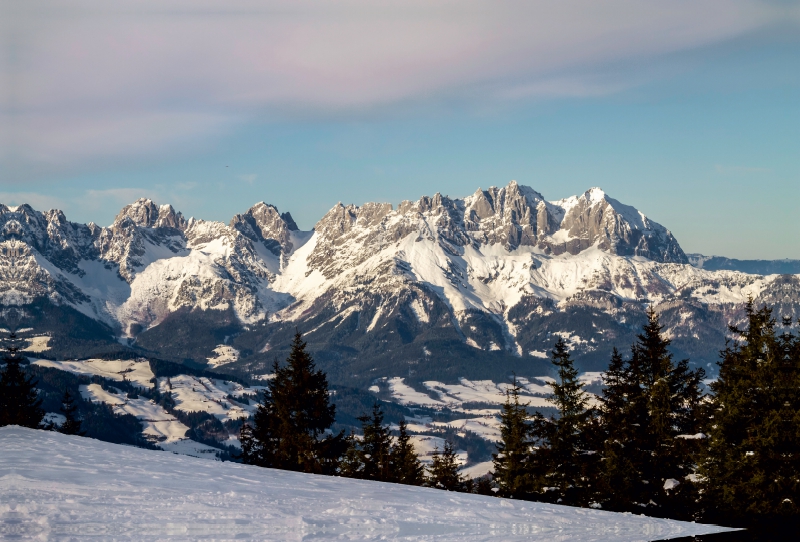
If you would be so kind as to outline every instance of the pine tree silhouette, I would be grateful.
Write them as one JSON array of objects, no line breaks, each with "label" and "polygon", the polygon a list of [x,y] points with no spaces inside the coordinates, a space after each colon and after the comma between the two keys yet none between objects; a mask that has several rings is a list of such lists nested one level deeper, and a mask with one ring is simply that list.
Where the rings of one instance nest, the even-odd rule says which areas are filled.
[{"label": "pine tree silhouette", "polygon": [[435,449],[432,460],[432,464],[429,468],[429,477],[428,484],[432,487],[449,491],[461,491],[464,486],[464,481],[458,470],[458,463],[453,444],[448,440],[446,440],[442,451]]},{"label": "pine tree silhouette", "polygon": [[501,437],[497,445],[498,452],[493,454],[494,480],[497,485],[499,496],[511,498],[525,498],[532,491],[531,468],[530,458],[532,443],[532,430],[531,417],[526,410],[527,404],[521,404],[519,400],[520,385],[515,375],[512,383],[506,391],[506,399],[500,416],[501,420]]},{"label": "pine tree silhouette", "polygon": [[756,310],[751,298],[746,306],[747,325],[745,329],[730,328],[738,340],[728,344],[722,354],[719,377],[711,386],[714,393],[710,414],[714,420],[708,429],[709,444],[706,458],[700,469],[705,480],[704,489],[705,519],[745,525],[753,523],[772,524],[779,520],[796,519],[800,513],[800,497],[798,493],[800,474],[800,389],[800,340],[787,331],[792,319],[784,319],[787,329],[781,336],[776,333],[776,321],[768,307]]},{"label": "pine tree silhouette", "polygon": [[285,366],[281,366],[276,359],[273,365],[274,378],[268,382],[266,392],[255,413],[253,425],[245,424],[241,429],[242,460],[246,463],[275,468],[321,474],[333,474],[337,472],[340,460],[348,445],[343,434],[323,436],[335,421],[335,405],[330,403],[327,379],[322,371],[316,369],[313,359],[307,351],[301,333],[297,330],[292,345],[292,349]]},{"label": "pine tree silhouette", "polygon": [[559,338],[552,352],[552,362],[557,369],[558,379],[550,384],[553,391],[552,401],[559,415],[546,419],[538,413],[534,419],[533,432],[537,445],[532,455],[533,489],[542,499],[569,505],[586,505],[590,499],[588,469],[592,461],[588,448],[586,430],[590,413],[587,407],[588,395],[583,390],[584,384],[579,381],[578,374],[563,338]]},{"label": "pine tree silhouette", "polygon": [[395,477],[394,481],[404,484],[419,486],[424,484],[425,478],[425,469],[416,453],[407,431],[407,424],[404,419],[399,422],[399,434],[392,448],[390,459],[391,467]]},{"label": "pine tree silhouette", "polygon": [[390,465],[391,453],[391,438],[388,428],[383,425],[383,413],[379,404],[374,403],[371,415],[365,415],[357,418],[362,424],[363,436],[359,448],[362,467],[359,473],[359,478],[380,481],[394,481],[394,473]]},{"label": "pine tree silhouette", "polygon": [[62,400],[62,407],[61,409],[66,419],[62,424],[58,430],[62,434],[83,436],[86,434],[81,429],[81,422],[76,415],[78,410],[72,397],[68,390],[65,390]]},{"label": "pine tree silhouette", "polygon": [[657,313],[650,307],[647,313],[648,320],[631,349],[631,359],[625,362],[616,350],[606,374],[602,413],[605,437],[601,485],[605,490],[601,499],[605,508],[622,511],[645,510],[651,514],[679,517],[697,496],[688,477],[694,471],[697,447],[688,443],[686,431],[697,429],[699,419],[700,383],[705,374],[702,369],[690,370],[687,359],[676,363],[668,349],[670,341],[663,336]]},{"label": "pine tree silhouette", "polygon": [[604,507],[613,510],[626,510],[630,505],[631,497],[639,482],[638,475],[634,468],[634,462],[638,462],[634,456],[635,450],[632,449],[638,430],[637,425],[642,421],[631,416],[632,406],[637,400],[641,401],[641,388],[635,380],[630,365],[624,361],[618,350],[614,348],[609,366],[603,377],[604,387],[601,399],[601,416],[604,432],[602,447],[603,460],[600,479],[598,483]]},{"label": "pine tree silhouette", "polygon": [[37,382],[26,376],[21,367],[22,360],[19,355],[19,340],[14,333],[11,333],[6,346],[6,352],[3,359],[5,366],[0,374],[0,426],[15,425],[31,428],[39,428],[45,414],[41,407],[42,402],[38,397],[36,387]]}]

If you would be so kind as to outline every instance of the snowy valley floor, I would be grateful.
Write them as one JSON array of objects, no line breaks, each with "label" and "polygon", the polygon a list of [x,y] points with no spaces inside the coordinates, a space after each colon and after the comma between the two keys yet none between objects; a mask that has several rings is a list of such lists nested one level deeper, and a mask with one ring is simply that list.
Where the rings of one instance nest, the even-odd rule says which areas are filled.
[{"label": "snowy valley floor", "polygon": [[202,460],[190,457],[111,444],[90,439],[13,427],[0,428],[0,539],[43,540],[111,539],[116,540],[368,540],[389,539],[422,540],[463,540],[612,541],[656,540],[725,531],[713,526],[479,496],[388,484],[317,476]]}]

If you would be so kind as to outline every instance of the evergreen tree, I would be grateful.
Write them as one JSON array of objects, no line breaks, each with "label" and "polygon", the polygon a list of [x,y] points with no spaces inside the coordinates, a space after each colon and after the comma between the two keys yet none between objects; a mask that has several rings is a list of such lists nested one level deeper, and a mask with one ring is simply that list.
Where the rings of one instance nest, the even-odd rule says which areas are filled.
[{"label": "evergreen tree", "polygon": [[416,454],[407,431],[406,421],[401,421],[399,425],[399,435],[393,445],[388,426],[383,425],[383,413],[379,405],[375,403],[371,414],[357,418],[362,422],[363,437],[359,438],[352,435],[348,438],[348,448],[340,468],[340,475],[347,477],[401,483],[409,485],[422,485],[425,481],[425,470]]},{"label": "evergreen tree", "polygon": [[274,378],[268,382],[266,392],[254,415],[253,425],[245,424],[241,429],[242,460],[246,463],[275,468],[312,473],[331,474],[337,473],[341,456],[345,453],[347,444],[343,434],[323,436],[335,420],[335,406],[330,401],[326,375],[316,368],[313,359],[306,351],[306,345],[299,330],[293,340],[292,349],[285,366],[281,366],[276,360],[273,365]]},{"label": "evergreen tree", "polygon": [[74,400],[68,390],[65,390],[62,400],[62,407],[61,409],[66,419],[62,424],[58,430],[60,433],[72,435],[84,436],[86,434],[81,429],[81,423],[76,414],[78,409],[74,402]]},{"label": "evergreen tree", "polygon": [[394,473],[391,467],[391,438],[388,428],[383,425],[383,413],[379,405],[374,403],[371,415],[365,415],[358,418],[362,424],[363,438],[360,444],[360,458],[363,466],[358,477],[365,479],[380,481],[394,481]]},{"label": "evergreen tree", "polygon": [[603,424],[606,430],[601,485],[605,490],[601,500],[607,508],[627,511],[647,509],[650,514],[685,517],[697,496],[688,477],[696,468],[698,446],[692,442],[695,435],[685,432],[696,430],[699,422],[700,384],[705,372],[701,369],[691,371],[687,360],[676,363],[668,349],[670,341],[664,337],[656,312],[651,307],[647,313],[648,320],[632,349],[630,361],[625,362],[615,350],[605,381],[606,387],[603,400]]},{"label": "evergreen tree", "polygon": [[399,434],[392,448],[390,458],[391,468],[394,475],[394,481],[403,484],[419,486],[424,484],[425,478],[425,470],[414,448],[407,431],[407,425],[404,419],[399,422]]},{"label": "evergreen tree", "polygon": [[338,475],[343,477],[352,478],[362,478],[362,474],[364,466],[361,453],[360,444],[360,440],[356,435],[351,432],[345,439],[346,448],[339,464]]},{"label": "evergreen tree", "polygon": [[520,386],[515,375],[511,385],[506,391],[506,397],[501,414],[500,440],[497,444],[498,453],[493,454],[494,474],[494,480],[498,488],[498,496],[521,499],[529,495],[531,491],[530,457],[532,442],[532,431],[531,418],[526,408],[528,404],[521,404],[519,398]]},{"label": "evergreen tree", "polygon": [[787,329],[780,337],[775,331],[776,323],[770,308],[755,309],[751,298],[746,307],[747,325],[745,329],[729,328],[739,339],[729,343],[722,353],[719,377],[711,386],[714,393],[712,402],[708,452],[701,469],[704,480],[705,516],[707,520],[740,523],[773,523],[779,519],[797,518],[800,513],[800,403],[798,365],[800,357],[800,341],[787,331],[792,319],[783,319]]},{"label": "evergreen tree", "polygon": [[551,354],[553,363],[557,369],[558,380],[550,384],[553,390],[551,401],[557,409],[557,416],[546,419],[538,413],[534,419],[533,432],[537,445],[532,454],[533,490],[546,500],[572,505],[587,505],[590,499],[590,479],[588,468],[593,462],[588,450],[586,431],[590,414],[587,394],[583,390],[584,384],[578,380],[578,372],[563,340],[559,338]]},{"label": "evergreen tree", "polygon": [[601,402],[601,412],[602,428],[605,434],[603,443],[601,472],[598,489],[603,506],[612,510],[626,510],[635,499],[633,494],[640,493],[640,479],[633,465],[641,460],[633,455],[637,452],[635,445],[639,425],[644,421],[641,416],[633,418],[634,407],[641,402],[641,388],[636,381],[630,364],[625,362],[618,350],[614,348],[609,366],[603,377],[604,387]]},{"label": "evergreen tree", "polygon": [[38,398],[35,381],[31,378],[27,377],[20,366],[22,361],[19,356],[19,341],[14,333],[11,333],[6,348],[6,353],[3,360],[5,365],[0,376],[0,426],[15,425],[31,428],[39,428],[45,414],[41,407],[42,401]]},{"label": "evergreen tree", "polygon": [[440,452],[436,447],[432,459],[432,463],[429,469],[429,477],[428,484],[432,487],[449,491],[461,491],[464,486],[464,480],[458,471],[458,462],[453,445],[449,440],[445,440],[444,449]]}]

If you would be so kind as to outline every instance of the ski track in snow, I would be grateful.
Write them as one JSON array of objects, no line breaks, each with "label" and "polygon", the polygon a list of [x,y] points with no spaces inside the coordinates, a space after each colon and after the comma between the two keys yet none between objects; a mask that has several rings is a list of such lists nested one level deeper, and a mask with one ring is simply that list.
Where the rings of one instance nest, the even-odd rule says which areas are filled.
[{"label": "ski track in snow", "polygon": [[718,527],[631,515],[372,482],[287,472],[229,463],[216,463],[107,443],[90,439],[14,427],[0,429],[0,537],[24,540],[72,540],[78,538],[148,541],[161,540],[379,540],[482,541],[535,539],[540,542],[623,542],[672,538],[724,531]]}]

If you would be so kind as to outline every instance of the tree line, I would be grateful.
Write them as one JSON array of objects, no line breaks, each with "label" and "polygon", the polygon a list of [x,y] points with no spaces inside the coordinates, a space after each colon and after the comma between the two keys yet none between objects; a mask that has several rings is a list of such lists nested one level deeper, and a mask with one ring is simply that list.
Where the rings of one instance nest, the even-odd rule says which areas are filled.
[{"label": "tree line", "polygon": [[38,396],[36,386],[38,382],[24,372],[21,366],[23,359],[19,352],[19,340],[13,332],[6,341],[3,359],[4,365],[0,374],[0,427],[4,426],[13,425],[35,429],[40,428],[58,431],[65,434],[76,435],[84,435],[81,427],[82,423],[77,414],[77,405],[67,389],[63,394],[61,409],[65,419],[58,427],[51,423],[44,422],[45,412],[41,407],[42,401]]},{"label": "tree line", "polygon": [[293,340],[291,351],[284,365],[274,362],[272,370],[274,376],[268,381],[262,401],[258,404],[252,423],[243,425],[240,435],[242,462],[264,467],[420,486],[424,485],[455,491],[472,490],[471,480],[465,480],[458,471],[459,465],[453,445],[446,441],[441,449],[434,452],[431,466],[426,469],[415,452],[405,421],[400,421],[398,435],[394,438],[384,420],[380,406],[376,403],[371,412],[358,418],[362,425],[362,435],[348,434],[342,431],[335,435],[329,430],[335,420],[336,408],[332,401],[325,373],[317,368],[298,330]]},{"label": "tree line", "polygon": [[[456,453],[450,441],[434,453],[432,464],[425,469],[414,449],[404,420],[393,436],[377,403],[370,413],[359,418],[363,435],[331,432],[336,413],[325,373],[317,368],[298,331],[285,364],[274,362],[273,373],[251,422],[241,426],[241,460],[245,463],[279,469],[397,483],[624,512],[737,525],[765,524],[797,520],[800,509],[800,338],[792,332],[793,320],[783,317],[779,323],[768,306],[758,309],[748,300],[744,327],[730,327],[731,338],[720,353],[719,376],[704,389],[704,369],[691,369],[688,360],[675,360],[655,310],[649,309],[646,323],[627,354],[614,350],[604,375],[601,396],[586,393],[565,341],[559,338],[550,355],[557,377],[550,385],[556,414],[547,418],[521,401],[522,387],[515,377],[508,387],[501,415],[501,430],[492,477],[466,481],[459,473]],[[33,381],[20,368],[21,361],[13,334],[0,375],[0,425],[42,426],[43,414]],[[81,427],[69,393],[64,395],[62,432],[81,434]]]},{"label": "tree line", "polygon": [[769,307],[755,308],[752,299],[746,304],[746,326],[729,328],[732,337],[720,354],[718,378],[709,384],[710,394],[703,391],[704,370],[690,368],[687,360],[675,361],[668,349],[670,343],[652,308],[647,313],[648,320],[626,357],[615,349],[603,378],[603,394],[591,403],[562,339],[557,342],[551,356],[559,377],[551,384],[558,415],[548,418],[529,411],[519,398],[520,386],[515,381],[509,389],[502,413],[502,440],[494,457],[494,480],[500,496],[731,525],[769,527],[797,522],[800,502],[800,338],[791,332],[792,318],[782,318],[781,330]]},{"label": "tree line", "polygon": [[242,461],[259,466],[491,494],[503,497],[742,526],[797,519],[800,501],[800,341],[791,331],[792,320],[784,317],[779,325],[768,306],[757,310],[750,299],[745,307],[746,326],[729,328],[732,336],[720,354],[719,377],[704,388],[705,371],[691,368],[688,360],[675,360],[655,310],[649,308],[646,322],[626,356],[615,348],[603,377],[603,391],[599,397],[586,393],[565,341],[559,339],[550,355],[557,377],[550,385],[556,414],[547,418],[521,401],[522,386],[514,377],[501,412],[501,438],[493,455],[494,475],[475,482],[460,477],[453,447],[449,442],[435,454],[427,475],[411,445],[404,421],[393,439],[378,405],[362,419],[363,436],[330,433],[335,414],[324,373],[316,368],[298,331],[285,366],[274,362],[273,375],[252,423],[242,427]]}]

